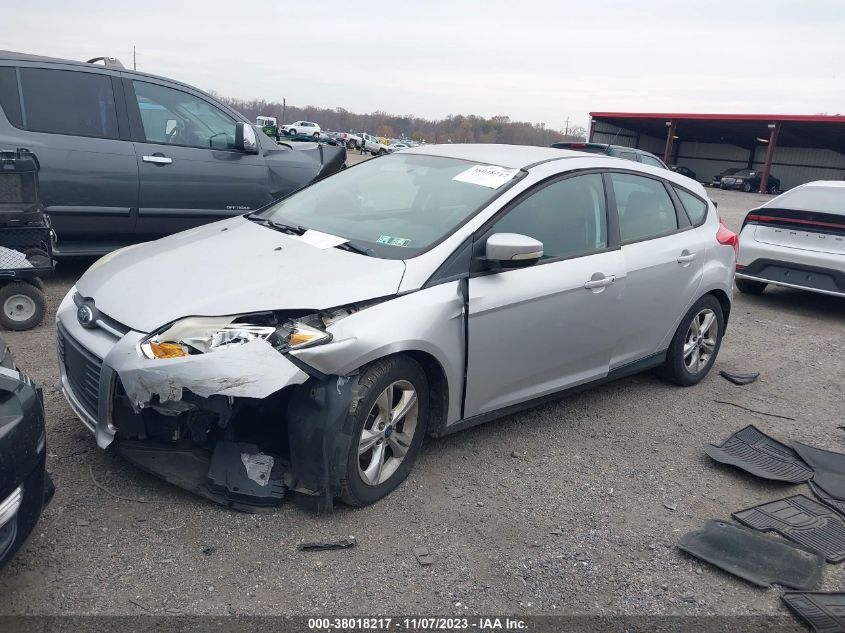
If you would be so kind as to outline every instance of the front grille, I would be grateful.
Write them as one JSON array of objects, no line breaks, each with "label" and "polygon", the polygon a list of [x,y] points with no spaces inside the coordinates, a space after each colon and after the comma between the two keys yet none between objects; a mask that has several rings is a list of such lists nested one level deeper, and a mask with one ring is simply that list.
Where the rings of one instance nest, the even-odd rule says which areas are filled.
[{"label": "front grille", "polygon": [[68,382],[73,394],[86,411],[95,419],[98,417],[98,403],[100,372],[103,361],[85,349],[66,332],[62,326],[58,324],[57,331],[57,344],[60,361],[64,367]]}]

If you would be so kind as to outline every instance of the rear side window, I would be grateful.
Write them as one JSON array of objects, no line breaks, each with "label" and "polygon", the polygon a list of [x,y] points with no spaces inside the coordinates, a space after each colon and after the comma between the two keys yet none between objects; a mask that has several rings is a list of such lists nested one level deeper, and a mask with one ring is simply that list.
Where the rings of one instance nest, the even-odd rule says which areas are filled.
[{"label": "rear side window", "polygon": [[549,184],[519,203],[494,225],[491,233],[516,233],[530,236],[542,242],[544,248],[543,259],[577,256],[604,249],[607,245],[605,199],[602,177],[597,174],[589,174],[565,179]]},{"label": "rear side window", "polygon": [[699,198],[680,188],[674,187],[675,191],[683,206],[692,224],[696,227],[704,221],[707,211],[707,204]]},{"label": "rear side window", "polygon": [[23,107],[21,127],[33,131],[107,138],[118,138],[117,117],[111,80],[108,75],[83,72],[33,68],[19,68]]},{"label": "rear side window", "polygon": [[662,182],[654,179],[629,174],[611,173],[611,178],[619,216],[620,237],[623,243],[645,240],[672,232],[678,228],[677,215],[671,199]]},{"label": "rear side window", "polygon": [[11,124],[18,128],[22,127],[22,121],[20,99],[17,83],[17,77],[15,68],[11,67],[0,67],[0,106]]}]

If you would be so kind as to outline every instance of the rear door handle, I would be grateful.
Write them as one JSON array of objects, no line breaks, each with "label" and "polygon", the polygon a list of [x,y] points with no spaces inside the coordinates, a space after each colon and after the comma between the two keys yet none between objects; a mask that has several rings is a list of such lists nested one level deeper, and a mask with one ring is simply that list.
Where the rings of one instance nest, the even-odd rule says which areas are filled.
[{"label": "rear door handle", "polygon": [[696,259],[698,253],[691,253],[687,251],[683,251],[681,255],[677,258],[677,262],[681,264],[688,263]]},{"label": "rear door handle", "polygon": [[172,158],[161,155],[144,155],[141,159],[145,162],[164,165],[165,164],[169,164],[173,163]]},{"label": "rear door handle", "polygon": [[610,275],[599,279],[593,279],[585,283],[584,286],[585,289],[592,289],[604,287],[608,286],[615,281],[615,275]]}]

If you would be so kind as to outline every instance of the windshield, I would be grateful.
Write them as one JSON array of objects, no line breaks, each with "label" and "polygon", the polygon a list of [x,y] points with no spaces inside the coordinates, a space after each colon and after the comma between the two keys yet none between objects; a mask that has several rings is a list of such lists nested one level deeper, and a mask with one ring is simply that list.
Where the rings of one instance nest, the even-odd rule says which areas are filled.
[{"label": "windshield", "polygon": [[751,170],[743,170],[735,172],[734,171],[734,175],[738,177],[753,177],[756,173],[755,171]]},{"label": "windshield", "polygon": [[473,182],[472,173],[477,163],[457,159],[404,153],[372,159],[316,183],[259,212],[255,216],[277,223],[312,229],[347,239],[353,246],[385,259],[405,259],[415,256],[451,233],[506,188],[516,175],[517,170],[501,170],[506,174],[496,188]]}]

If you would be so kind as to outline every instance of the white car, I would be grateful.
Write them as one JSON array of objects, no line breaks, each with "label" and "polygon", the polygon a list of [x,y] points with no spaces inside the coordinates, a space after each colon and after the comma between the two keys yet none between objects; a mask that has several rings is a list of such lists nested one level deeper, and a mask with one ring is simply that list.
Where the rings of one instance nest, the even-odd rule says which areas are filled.
[{"label": "white car", "polygon": [[317,123],[306,121],[296,121],[294,123],[282,126],[282,132],[289,136],[303,135],[318,138],[321,132],[321,128]]},{"label": "white car", "polygon": [[740,236],[740,246],[736,268],[736,287],[744,293],[759,294],[770,284],[806,290],[845,298],[845,181],[815,181],[794,188],[749,212],[745,218]]},{"label": "white car", "polygon": [[388,152],[393,152],[405,149],[409,149],[410,146],[402,142],[393,142],[387,146]]}]

